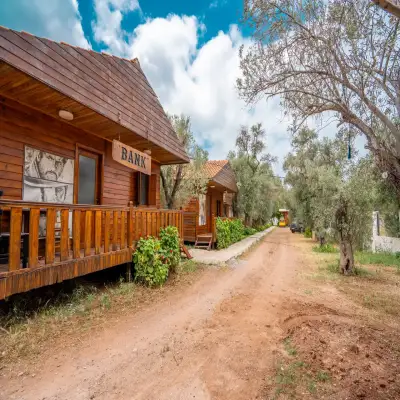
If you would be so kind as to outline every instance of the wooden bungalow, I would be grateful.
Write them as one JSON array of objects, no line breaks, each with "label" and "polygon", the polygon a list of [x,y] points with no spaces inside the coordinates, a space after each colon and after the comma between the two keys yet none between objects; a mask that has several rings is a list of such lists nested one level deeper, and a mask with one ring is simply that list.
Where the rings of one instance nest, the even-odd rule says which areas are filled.
[{"label": "wooden bungalow", "polygon": [[192,198],[184,209],[184,240],[188,242],[194,242],[201,247],[205,247],[210,249],[216,238],[215,231],[215,221],[216,217],[229,218],[233,217],[232,203],[233,197],[237,191],[236,178],[228,160],[220,160],[216,161],[208,161],[205,166],[206,172],[209,178],[207,192],[199,198]]},{"label": "wooden bungalow", "polygon": [[162,226],[175,225],[183,236],[183,215],[181,211],[160,210],[160,165],[186,163],[189,159],[178,139],[156,95],[145,76],[137,59],[128,60],[56,42],[0,27],[0,195],[0,299],[15,294],[132,261],[134,241],[145,235],[157,235]]}]

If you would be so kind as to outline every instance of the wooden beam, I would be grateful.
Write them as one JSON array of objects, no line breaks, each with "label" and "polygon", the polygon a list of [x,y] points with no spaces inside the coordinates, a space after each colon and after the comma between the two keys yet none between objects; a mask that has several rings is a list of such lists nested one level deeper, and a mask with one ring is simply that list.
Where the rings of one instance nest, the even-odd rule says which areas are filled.
[{"label": "wooden beam", "polygon": [[399,2],[395,0],[372,0],[376,5],[382,8],[391,14],[398,18],[400,18],[400,2]]}]

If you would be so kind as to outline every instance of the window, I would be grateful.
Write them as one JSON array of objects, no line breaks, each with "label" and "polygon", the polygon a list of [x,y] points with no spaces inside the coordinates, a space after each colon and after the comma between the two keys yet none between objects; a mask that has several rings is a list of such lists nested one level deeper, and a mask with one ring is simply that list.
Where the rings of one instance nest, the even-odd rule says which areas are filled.
[{"label": "window", "polygon": [[149,175],[141,173],[137,173],[137,193],[138,205],[148,205],[149,203]]},{"label": "window", "polygon": [[95,158],[89,157],[83,155],[79,155],[79,176],[78,199],[78,204],[96,204],[96,179],[97,161]]},{"label": "window", "polygon": [[206,224],[206,196],[205,194],[201,194],[200,196],[199,194],[199,226],[202,226]]}]

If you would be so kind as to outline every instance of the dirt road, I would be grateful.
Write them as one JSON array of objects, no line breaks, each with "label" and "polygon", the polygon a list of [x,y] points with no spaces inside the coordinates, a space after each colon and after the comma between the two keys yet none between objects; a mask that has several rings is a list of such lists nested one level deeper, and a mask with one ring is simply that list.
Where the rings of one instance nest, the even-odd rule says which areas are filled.
[{"label": "dirt road", "polygon": [[6,389],[3,393],[4,399],[34,400],[41,399],[141,399],[145,400],[188,399],[257,399],[271,364],[273,352],[282,337],[281,325],[285,298],[289,296],[298,265],[298,254],[294,245],[295,237],[287,229],[277,229],[265,237],[263,242],[243,259],[227,268],[219,269],[208,269],[197,282],[180,293],[170,294],[162,304],[152,305],[94,336],[89,342],[82,342],[78,347],[68,348],[41,361],[40,367],[31,375],[24,375],[2,383]]}]

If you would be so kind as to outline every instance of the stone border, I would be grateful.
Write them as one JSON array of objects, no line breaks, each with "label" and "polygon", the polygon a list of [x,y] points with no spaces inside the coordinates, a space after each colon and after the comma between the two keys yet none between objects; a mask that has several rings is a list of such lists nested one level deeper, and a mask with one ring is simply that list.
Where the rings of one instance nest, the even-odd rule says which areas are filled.
[{"label": "stone border", "polygon": [[209,251],[200,249],[190,249],[189,251],[193,257],[193,260],[200,263],[210,265],[217,265],[226,263],[231,260],[240,256],[261,240],[261,239],[275,228],[275,225],[263,231],[258,232],[253,235],[247,237],[240,241],[233,244],[226,249],[218,250],[213,250]]}]

